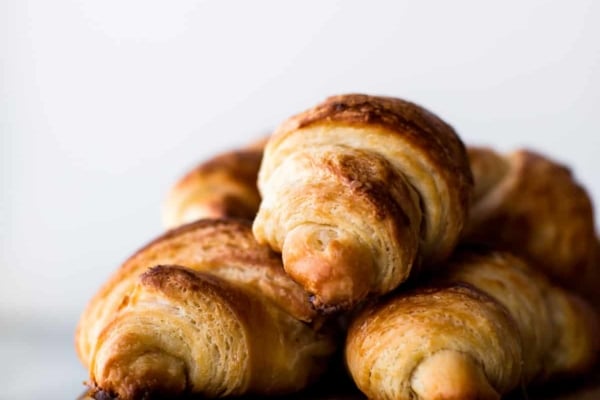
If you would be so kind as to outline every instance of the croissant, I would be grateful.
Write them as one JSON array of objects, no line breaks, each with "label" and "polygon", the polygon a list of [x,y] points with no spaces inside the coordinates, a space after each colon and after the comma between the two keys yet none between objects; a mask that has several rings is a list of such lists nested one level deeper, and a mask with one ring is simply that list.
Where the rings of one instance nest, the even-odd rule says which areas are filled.
[{"label": "croissant", "polygon": [[227,217],[240,218],[252,220],[257,212],[260,201],[260,197],[256,184],[258,172],[266,139],[262,139],[244,148],[224,153],[200,164],[183,176],[170,190],[163,206],[163,224],[168,228],[173,228],[203,218],[216,218]]},{"label": "croissant", "polygon": [[171,231],[149,244],[125,262],[92,299],[80,320],[76,338],[78,354],[90,373],[90,386],[121,399],[135,399],[147,396],[175,396],[191,392],[207,397],[217,397],[247,393],[274,394],[294,392],[314,381],[324,369],[329,356],[335,349],[334,335],[329,326],[318,321],[304,291],[284,273],[279,257],[253,240],[250,222],[231,220],[202,220]]},{"label": "croissant", "polygon": [[418,105],[396,98],[361,95],[342,95],[329,98],[315,107],[291,118],[280,126],[267,143],[259,175],[258,184],[262,200],[252,228],[256,239],[282,253],[285,271],[313,295],[314,306],[325,310],[347,308],[368,296],[386,293],[399,286],[421,262],[430,263],[445,259],[451,252],[460,235],[465,220],[472,183],[472,179],[464,146],[452,128],[440,119]]},{"label": "croissant", "polygon": [[350,325],[345,350],[347,366],[358,387],[370,398],[377,399],[445,400],[496,399],[523,383],[540,383],[552,378],[583,372],[592,366],[598,355],[599,322],[597,315],[587,303],[565,290],[555,286],[520,259],[508,253],[482,249],[458,251],[447,265],[445,276],[410,292],[398,293],[360,311]]},{"label": "croissant", "polygon": [[486,148],[470,147],[468,153],[475,183],[474,198],[465,232],[466,241],[489,243],[512,251],[528,259],[556,282],[597,301],[597,289],[600,284],[600,253],[595,230],[592,203],[584,188],[576,182],[568,168],[539,154],[525,150],[520,150],[504,156]]}]

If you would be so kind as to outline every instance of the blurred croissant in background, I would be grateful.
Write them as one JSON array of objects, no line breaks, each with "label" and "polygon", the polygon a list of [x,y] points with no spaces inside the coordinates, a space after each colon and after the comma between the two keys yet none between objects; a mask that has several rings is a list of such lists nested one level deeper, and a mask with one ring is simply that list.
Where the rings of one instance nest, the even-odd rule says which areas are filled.
[{"label": "blurred croissant in background", "polygon": [[519,150],[506,155],[501,155],[488,148],[470,147],[468,152],[475,182],[475,193],[465,234],[465,241],[484,243],[510,250],[526,258],[558,284],[580,293],[600,307],[598,288],[600,284],[600,246],[596,235],[592,202],[584,188],[576,181],[568,168],[540,154],[526,150]]},{"label": "blurred croissant in background", "polygon": [[253,220],[256,214],[261,200],[256,183],[266,138],[253,143],[246,147],[220,154],[199,164],[180,178],[170,190],[163,205],[162,219],[165,227],[172,228],[204,218],[211,218],[232,217]]}]

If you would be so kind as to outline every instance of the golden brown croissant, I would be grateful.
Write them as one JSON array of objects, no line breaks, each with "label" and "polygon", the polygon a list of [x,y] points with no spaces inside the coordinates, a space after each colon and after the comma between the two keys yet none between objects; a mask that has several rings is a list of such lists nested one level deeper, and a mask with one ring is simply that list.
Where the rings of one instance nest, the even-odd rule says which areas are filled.
[{"label": "golden brown croissant", "polygon": [[256,214],[260,201],[260,197],[256,183],[264,146],[266,139],[262,139],[245,148],[221,154],[199,165],[189,172],[172,187],[163,206],[163,224],[168,228],[172,228],[204,218],[216,218],[227,217],[242,218],[252,220]]},{"label": "golden brown croissant", "polygon": [[475,194],[465,234],[467,240],[490,243],[496,247],[502,247],[527,258],[557,283],[579,292],[589,298],[597,298],[597,289],[600,285],[600,266],[596,252],[598,248],[594,224],[594,217],[591,201],[586,192],[575,180],[567,168],[539,154],[530,151],[522,150],[503,156],[485,148],[470,147],[468,152],[475,182]]},{"label": "golden brown croissant", "polygon": [[447,275],[441,280],[411,292],[397,293],[379,303],[362,310],[350,326],[345,351],[348,368],[358,386],[369,398],[378,399],[418,400],[439,399],[452,400],[499,399],[501,395],[517,387],[520,383],[541,382],[554,377],[582,372],[592,365],[598,354],[599,320],[592,308],[579,298],[553,285],[541,274],[530,268],[520,259],[507,253],[485,250],[456,252],[447,268]]},{"label": "golden brown croissant", "polygon": [[148,395],[174,396],[185,393],[198,393],[208,397],[254,393],[268,394],[293,392],[302,389],[323,371],[326,359],[334,350],[335,344],[330,331],[307,323],[316,315],[304,291],[284,273],[279,257],[253,240],[250,222],[228,220],[202,220],[170,232],[145,247],[128,260],[99,291],[89,304],[80,321],[76,341],[79,356],[90,371],[91,385],[122,399],[133,399]]},{"label": "golden brown croissant", "polygon": [[279,127],[267,143],[259,175],[258,185],[263,198],[253,226],[256,239],[282,253],[285,270],[314,296],[315,305],[325,308],[351,306],[368,295],[386,293],[398,286],[421,261],[432,263],[446,258],[452,250],[460,234],[466,214],[472,179],[464,146],[452,128],[436,116],[415,104],[395,98],[360,95],[343,95],[329,98],[321,104],[288,120]]}]

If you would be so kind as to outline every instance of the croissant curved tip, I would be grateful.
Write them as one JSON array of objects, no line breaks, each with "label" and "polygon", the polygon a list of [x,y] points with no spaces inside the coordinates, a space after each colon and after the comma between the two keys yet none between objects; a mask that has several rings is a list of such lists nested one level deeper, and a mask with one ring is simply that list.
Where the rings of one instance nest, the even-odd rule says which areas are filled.
[{"label": "croissant curved tip", "polygon": [[411,380],[412,390],[423,400],[500,400],[500,395],[489,383],[482,369],[473,358],[462,352],[450,350],[442,350],[425,359],[415,370]]},{"label": "croissant curved tip", "polygon": [[349,240],[348,233],[333,227],[321,226],[317,224],[303,224],[290,231],[286,237],[282,251],[284,266],[287,273],[308,291],[313,294],[311,301],[317,309],[335,309],[344,308],[351,305],[365,297],[371,287],[371,280],[373,265],[368,253],[354,240]]},{"label": "croissant curved tip", "polygon": [[107,393],[115,393],[120,400],[144,398],[150,395],[154,396],[167,394],[184,393],[187,387],[187,383],[185,366],[181,360],[160,352],[150,352],[133,359],[110,363],[107,371],[101,371],[95,384],[98,388]]}]

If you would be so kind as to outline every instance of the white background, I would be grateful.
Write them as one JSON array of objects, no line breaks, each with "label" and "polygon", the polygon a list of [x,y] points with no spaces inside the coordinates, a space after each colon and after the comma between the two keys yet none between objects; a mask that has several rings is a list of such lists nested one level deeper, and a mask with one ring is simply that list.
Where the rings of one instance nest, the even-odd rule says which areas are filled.
[{"label": "white background", "polygon": [[600,1],[417,1],[150,1],[0,0],[0,383],[2,399],[73,398],[81,392],[86,373],[78,363],[73,348],[73,333],[79,314],[96,289],[129,254],[161,232],[160,207],[170,185],[191,166],[221,150],[241,145],[266,133],[285,118],[334,93],[357,92],[392,95],[419,102],[452,124],[467,143],[490,144],[504,151],[527,145],[570,165],[580,181],[592,192],[596,203],[600,202]]}]

